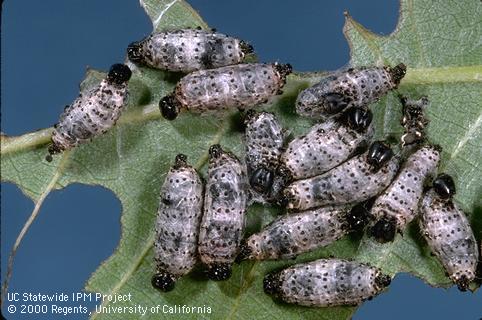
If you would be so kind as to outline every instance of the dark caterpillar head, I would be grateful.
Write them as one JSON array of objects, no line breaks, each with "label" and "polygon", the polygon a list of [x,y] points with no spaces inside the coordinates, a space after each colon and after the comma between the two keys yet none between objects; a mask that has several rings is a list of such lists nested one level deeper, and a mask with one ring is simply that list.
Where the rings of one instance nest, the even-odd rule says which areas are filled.
[{"label": "dark caterpillar head", "polygon": [[351,101],[351,99],[342,94],[335,92],[330,92],[332,93],[327,93],[322,99],[325,112],[329,114],[336,114],[340,112],[346,108],[349,104]]},{"label": "dark caterpillar head", "polygon": [[215,158],[217,158],[221,156],[223,152],[224,152],[222,148],[219,144],[217,144],[210,146],[209,151],[209,153],[210,157]]},{"label": "dark caterpillar head", "polygon": [[175,278],[169,273],[164,271],[160,271],[154,275],[151,280],[151,283],[153,287],[160,290],[164,292],[167,292],[173,290],[175,286]]},{"label": "dark caterpillar head", "polygon": [[393,152],[389,145],[381,141],[374,141],[369,148],[367,156],[367,162],[375,171],[382,167],[386,163],[393,157]]},{"label": "dark caterpillar head", "polygon": [[49,144],[48,150],[49,154],[45,157],[45,159],[47,162],[51,162],[53,159],[52,155],[59,153],[63,151],[57,144],[53,142],[50,146]]},{"label": "dark caterpillar head", "polygon": [[391,277],[380,272],[376,277],[375,280],[375,285],[380,289],[382,289],[390,285],[391,281]]},{"label": "dark caterpillar head", "polygon": [[228,264],[223,263],[219,263],[217,264],[211,264],[208,268],[207,273],[207,277],[211,280],[217,281],[221,281],[229,279],[231,276],[231,266]]},{"label": "dark caterpillar head", "polygon": [[460,291],[464,292],[468,290],[470,282],[467,276],[464,274],[465,275],[461,275],[460,278],[455,281],[457,286]]},{"label": "dark caterpillar head", "polygon": [[113,64],[110,69],[107,77],[107,81],[111,83],[120,84],[118,85],[128,82],[131,77],[132,73],[130,69],[126,65],[122,64]]},{"label": "dark caterpillar head", "polygon": [[343,114],[342,118],[342,122],[346,124],[350,128],[359,132],[364,132],[368,128],[372,121],[373,115],[371,111],[360,108],[350,108]]},{"label": "dark caterpillar head", "polygon": [[395,87],[397,87],[403,77],[405,76],[407,68],[405,64],[401,63],[396,66],[392,68],[389,68],[389,72],[395,85]]},{"label": "dark caterpillar head", "polygon": [[348,227],[351,232],[351,230],[355,231],[359,231],[363,230],[368,221],[369,215],[369,209],[367,208],[365,203],[360,203],[352,208],[348,213],[346,216],[346,222],[348,223]]},{"label": "dark caterpillar head", "polygon": [[175,159],[175,162],[174,167],[177,169],[188,166],[187,165],[187,156],[183,154],[178,154]]},{"label": "dark caterpillar head", "polygon": [[246,42],[242,40],[240,40],[239,45],[243,54],[245,55],[250,54],[254,52],[254,50],[253,46]]},{"label": "dark caterpillar head", "polygon": [[450,175],[446,174],[440,174],[433,182],[433,187],[436,193],[443,199],[448,199],[454,196],[456,192],[455,184],[453,179]]},{"label": "dark caterpillar head", "polygon": [[263,289],[266,294],[273,295],[275,296],[279,294],[280,290],[279,277],[277,272],[271,272],[273,273],[269,273],[264,277],[263,282]]},{"label": "dark caterpillar head", "polygon": [[371,236],[372,236],[380,243],[385,243],[393,241],[395,237],[396,231],[396,219],[387,217],[383,217],[378,221],[377,221],[370,231]]},{"label": "dark caterpillar head", "polygon": [[132,42],[127,48],[127,55],[129,60],[135,63],[140,64],[145,64],[144,60],[143,55],[144,57],[143,51],[143,47],[142,42]]},{"label": "dark caterpillar head", "polygon": [[173,94],[166,96],[160,100],[159,104],[159,108],[163,117],[168,120],[172,120],[176,119],[179,113],[179,104],[177,100],[174,96]]},{"label": "dark caterpillar head", "polygon": [[243,121],[245,125],[247,124],[258,115],[258,113],[257,111],[253,109],[248,109],[244,114]]},{"label": "dark caterpillar head", "polygon": [[243,240],[243,242],[240,247],[238,256],[236,258],[236,262],[239,263],[244,260],[248,259],[251,255],[252,254],[252,250]]},{"label": "dark caterpillar head", "polygon": [[276,71],[279,75],[284,82],[287,76],[288,75],[292,73],[292,66],[289,64],[284,64],[274,63],[274,67]]},{"label": "dark caterpillar head", "polygon": [[252,188],[256,191],[260,193],[268,193],[271,189],[271,187],[273,183],[274,177],[274,173],[271,171],[265,168],[261,167],[262,168],[259,168],[253,172],[250,178],[250,184]]}]

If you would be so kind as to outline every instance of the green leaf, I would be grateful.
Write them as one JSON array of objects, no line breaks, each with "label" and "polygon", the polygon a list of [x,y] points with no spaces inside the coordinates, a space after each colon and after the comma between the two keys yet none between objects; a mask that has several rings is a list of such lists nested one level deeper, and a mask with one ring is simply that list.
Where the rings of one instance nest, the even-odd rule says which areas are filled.
[{"label": "green leaf", "polygon": [[[362,260],[378,266],[392,275],[398,272],[412,272],[434,286],[446,286],[450,284],[438,262],[430,255],[414,223],[403,238],[399,236],[394,243],[381,246],[352,234],[326,248],[300,256],[297,260],[259,263],[247,262],[234,266],[232,279],[224,282],[205,281],[198,270],[178,281],[175,291],[162,294],[152,288],[149,282],[154,270],[153,256],[154,222],[158,204],[158,193],[166,173],[177,153],[186,153],[192,163],[204,173],[208,147],[216,142],[242,156],[242,133],[238,130],[239,115],[229,114],[217,117],[182,114],[173,122],[162,120],[157,105],[159,99],[171,90],[180,76],[144,68],[135,68],[129,84],[131,95],[127,109],[114,129],[90,143],[55,158],[51,164],[44,161],[52,128],[46,129],[16,137],[1,137],[2,180],[13,182],[39,206],[51,189],[58,189],[72,183],[100,185],[113,191],[122,203],[122,236],[116,252],[102,264],[87,282],[86,290],[108,294],[131,294],[130,302],[104,303],[102,307],[170,305],[207,306],[213,311],[204,317],[239,319],[283,318],[298,319],[348,319],[356,309],[352,307],[308,308],[276,303],[262,291],[262,278],[266,272],[282,266],[331,255]],[[481,101],[482,49],[480,42],[482,9],[478,1],[441,1],[402,0],[399,25],[393,34],[383,37],[371,33],[347,16],[344,30],[352,48],[352,65],[395,64],[403,61],[408,67],[408,72],[398,91],[412,97],[429,96],[432,103],[428,112],[430,120],[429,139],[444,147],[442,169],[456,177],[458,190],[456,200],[471,217],[477,237],[482,233],[481,173],[482,165],[482,114]],[[265,108],[276,113],[285,127],[295,135],[305,132],[312,122],[294,115],[294,102],[299,91],[320,80],[322,72],[290,75],[283,94]],[[141,4],[149,15],[156,30],[207,25],[185,1],[141,0]],[[401,106],[394,92],[373,106],[378,137],[402,133],[399,124]],[[258,205],[250,208],[248,215],[248,232],[253,232],[271,221],[282,210]],[[80,87],[84,90],[99,82],[105,74],[90,69]],[[148,312],[145,319],[170,318],[197,318],[199,314],[153,314]],[[92,319],[118,319],[117,314],[92,314]],[[137,314],[122,317],[137,320]]]}]

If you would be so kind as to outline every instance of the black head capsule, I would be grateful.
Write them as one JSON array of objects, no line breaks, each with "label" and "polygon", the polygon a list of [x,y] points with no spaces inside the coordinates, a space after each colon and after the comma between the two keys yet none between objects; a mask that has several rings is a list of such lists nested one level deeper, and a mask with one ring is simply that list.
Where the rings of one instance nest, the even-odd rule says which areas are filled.
[{"label": "black head capsule", "polygon": [[283,64],[275,63],[274,66],[275,69],[278,73],[283,82],[286,80],[287,75],[291,74],[292,72],[292,68],[291,64]]},{"label": "black head capsule", "polygon": [[247,124],[254,118],[258,115],[258,113],[257,111],[253,109],[249,109],[243,114],[242,112],[243,121],[245,125]]},{"label": "black head capsule", "polygon": [[352,208],[348,213],[346,217],[346,222],[347,220],[349,230],[358,231],[359,231],[363,230],[367,223],[369,218],[369,210],[366,205],[365,203],[360,203]]},{"label": "black head capsule", "polygon": [[380,273],[380,274],[377,275],[375,279],[375,284],[378,288],[382,289],[389,286],[391,283],[391,277],[388,275]]},{"label": "black head capsule", "polygon": [[207,271],[207,277],[211,280],[217,281],[221,281],[226,280],[230,278],[232,273],[231,270],[231,266],[228,264],[218,263],[220,264],[214,264],[210,265]]},{"label": "black head capsule", "polygon": [[157,273],[152,277],[151,282],[152,286],[157,289],[162,290],[160,291],[167,292],[173,290],[175,286],[175,279],[171,274],[167,272],[162,271]]},{"label": "black head capsule", "polygon": [[108,74],[107,79],[108,82],[118,84],[118,85],[128,82],[131,77],[132,73],[128,66],[127,66],[123,64],[115,64],[111,66],[111,67]]},{"label": "black head capsule", "polygon": [[244,242],[240,245],[239,253],[236,258],[235,262],[239,263],[244,260],[248,258],[252,254],[252,250],[250,246],[249,246]]},{"label": "black head capsule", "polygon": [[175,159],[175,161],[174,168],[177,169],[189,166],[187,164],[187,156],[183,154],[178,154]]},{"label": "black head capsule", "polygon": [[361,108],[350,108],[344,113],[342,117],[342,121],[350,128],[359,132],[364,132],[368,128],[372,121],[373,117],[372,111]]},{"label": "black head capsule", "polygon": [[263,282],[263,289],[266,294],[272,295],[276,296],[279,292],[280,288],[279,286],[278,275],[277,273],[269,273],[264,277]]},{"label": "black head capsule", "polygon": [[379,169],[387,162],[392,158],[394,154],[392,150],[389,145],[381,141],[376,141],[371,144],[368,152],[367,159],[368,164],[376,171]]},{"label": "black head capsule", "polygon": [[261,167],[262,168],[259,168],[253,172],[250,178],[250,184],[254,190],[260,193],[266,193],[270,191],[273,183],[274,177],[274,173],[271,171],[265,168]]},{"label": "black head capsule", "polygon": [[215,144],[215,145],[210,146],[209,151],[209,155],[213,158],[218,158],[224,152],[219,144]]},{"label": "black head capsule", "polygon": [[392,217],[384,217],[377,221],[370,231],[370,234],[380,243],[385,243],[393,241],[395,237],[396,231],[396,220]]},{"label": "black head capsule", "polygon": [[143,55],[144,57],[142,42],[132,42],[127,48],[127,55],[129,60],[135,63],[139,64],[143,64],[144,60]]},{"label": "black head capsule", "polygon": [[62,151],[57,144],[53,143],[48,147],[48,151],[49,153],[45,158],[45,159],[47,162],[51,162],[53,159],[52,155],[62,152]]},{"label": "black head capsule", "polygon": [[443,199],[448,199],[454,196],[456,192],[455,184],[453,179],[450,175],[446,174],[440,174],[433,182],[433,187],[436,193]]},{"label": "black head capsule", "polygon": [[290,195],[285,194],[285,192],[283,192],[277,199],[277,204],[282,207],[286,207],[291,201],[296,200],[295,198]]},{"label": "black head capsule", "polygon": [[338,113],[343,110],[347,107],[351,100],[350,98],[342,94],[334,92],[332,92],[323,96],[323,98],[322,98],[324,102],[323,104],[325,108],[325,111],[329,114],[334,114]]},{"label": "black head capsule", "polygon": [[403,77],[405,76],[407,68],[405,64],[401,63],[396,66],[392,68],[389,68],[389,72],[395,85],[395,87],[397,87]]},{"label": "black head capsule", "polygon": [[163,117],[168,120],[172,120],[176,119],[179,113],[179,103],[176,98],[172,95],[168,95],[166,96],[160,100],[159,104],[159,108]]},{"label": "black head capsule", "polygon": [[470,281],[467,277],[466,275],[462,275],[456,282],[456,284],[459,290],[463,292],[467,291],[469,287]]},{"label": "black head capsule", "polygon": [[245,55],[254,53],[254,49],[253,46],[246,42],[242,40],[240,40],[239,45],[243,54],[245,54]]}]

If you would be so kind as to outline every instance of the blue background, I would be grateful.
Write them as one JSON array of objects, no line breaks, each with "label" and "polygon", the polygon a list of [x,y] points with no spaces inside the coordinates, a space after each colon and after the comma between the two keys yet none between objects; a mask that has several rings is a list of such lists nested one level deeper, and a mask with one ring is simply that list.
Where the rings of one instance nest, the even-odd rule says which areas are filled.
[{"label": "blue background", "polygon": [[[106,71],[112,63],[124,61],[126,47],[131,41],[140,39],[151,32],[151,23],[137,1],[53,0],[16,0],[4,2],[2,21],[2,131],[9,135],[17,135],[53,125],[66,104],[70,103],[78,94],[78,87],[87,66]],[[398,1],[315,1],[301,0],[288,2],[275,0],[234,2],[218,0],[214,1],[190,0],[190,4],[200,12],[209,25],[224,33],[237,36],[250,42],[255,48],[260,60],[290,62],[298,71],[333,70],[346,65],[349,60],[349,49],[342,32],[344,10],[348,10],[356,20],[377,33],[388,34],[394,30],[398,16]],[[10,284],[10,292],[80,292],[86,280],[99,264],[113,253],[120,236],[120,203],[109,190],[79,185],[73,185],[49,195],[18,251]],[[482,289],[475,294],[461,293],[454,287],[448,290],[431,288],[420,280],[405,274],[400,274],[394,280],[388,292],[362,305],[355,315],[354,319],[427,319],[478,319],[482,317]],[[18,234],[33,208],[33,203],[21,194],[18,188],[10,184],[2,184],[1,224],[1,262],[3,282],[8,254]],[[36,319],[28,316],[10,316],[4,313],[8,319]],[[67,319],[82,319],[83,317],[61,317]]]}]

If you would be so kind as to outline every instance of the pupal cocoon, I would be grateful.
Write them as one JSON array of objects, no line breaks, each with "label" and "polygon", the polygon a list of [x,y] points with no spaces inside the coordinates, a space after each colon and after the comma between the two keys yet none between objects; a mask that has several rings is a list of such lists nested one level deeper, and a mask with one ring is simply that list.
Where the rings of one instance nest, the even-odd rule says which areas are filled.
[{"label": "pupal cocoon", "polygon": [[477,243],[472,229],[466,215],[452,199],[455,192],[455,185],[452,178],[446,174],[442,174],[435,179],[433,184],[433,188],[426,192],[421,202],[420,209],[420,230],[427,242],[429,247],[441,263],[452,281],[456,284],[461,291],[466,291],[471,281],[475,279],[476,272],[479,255]]},{"label": "pupal cocoon", "polygon": [[81,144],[88,142],[93,138],[106,132],[113,127],[119,118],[128,98],[128,88],[127,83],[131,76],[131,71],[126,65],[120,64],[112,65],[106,78],[98,85],[86,93],[81,93],[77,99],[70,105],[66,107],[54,129],[51,140],[52,144],[48,147],[49,154],[46,158],[47,162],[52,160],[51,155],[73,148]]},{"label": "pupal cocoon", "polygon": [[400,160],[398,156],[393,156],[393,152],[389,146],[384,143],[376,140],[370,147],[368,151],[347,161],[325,173],[314,177],[293,182],[284,189],[281,201],[290,210],[302,210],[329,205],[338,205],[356,203],[364,201],[382,192],[391,182],[398,171]]},{"label": "pupal cocoon", "polygon": [[127,53],[129,60],[137,64],[147,66],[152,68],[176,72],[190,72],[198,70],[217,68],[241,63],[244,59],[246,55],[253,52],[253,47],[241,40],[221,33],[210,30],[192,29],[181,29],[169,31],[156,32],[141,40],[130,44],[127,49]]},{"label": "pupal cocoon", "polygon": [[209,151],[210,155],[204,202],[204,211],[199,233],[199,253],[201,261],[207,268],[207,276],[213,280],[227,280],[231,275],[231,266],[237,256],[240,244],[244,234],[246,219],[247,195],[247,178],[245,166],[232,154],[223,150],[220,145],[212,145]]},{"label": "pupal cocoon", "polygon": [[176,86],[173,93],[161,99],[159,103],[160,111],[165,119],[174,120],[182,109],[197,113],[204,113],[209,111],[218,112],[227,109],[249,109],[266,102],[272,97],[282,92],[281,88],[285,85],[286,77],[292,70],[290,64],[280,64],[276,63],[270,64],[254,63],[228,66],[215,69],[195,71],[183,77]]},{"label": "pupal cocoon", "polygon": [[333,73],[325,77],[318,83],[306,89],[299,94],[296,103],[296,111],[299,115],[319,119],[324,119],[334,115],[349,107],[366,107],[371,103],[375,102],[389,91],[397,88],[401,80],[405,76],[406,68],[405,64],[400,64],[392,68],[388,66],[378,67],[358,67]]},{"label": "pupal cocoon", "polygon": [[153,286],[163,291],[168,291],[173,289],[176,280],[191,271],[198,260],[197,248],[200,223],[202,214],[203,192],[203,187],[200,177],[194,168],[187,164],[185,155],[180,154],[176,156],[175,163],[168,172],[160,192],[160,199],[156,222],[156,236],[154,245],[156,272],[152,279]]},{"label": "pupal cocoon", "polygon": [[320,259],[313,262],[298,264],[277,272],[272,272],[265,276],[263,283],[265,293],[269,294],[287,303],[317,307],[340,306],[355,306],[377,295],[391,283],[391,277],[385,274],[379,269],[360,262],[337,259]]},{"label": "pupal cocoon", "polygon": [[372,222],[371,233],[377,241],[382,243],[394,240],[396,232],[403,234],[407,226],[418,214],[418,206],[423,193],[423,189],[427,179],[430,181],[435,176],[440,159],[440,148],[436,146],[427,145],[420,148],[408,157],[406,161],[401,165],[400,171],[390,185],[375,201],[371,210],[371,216]]}]

